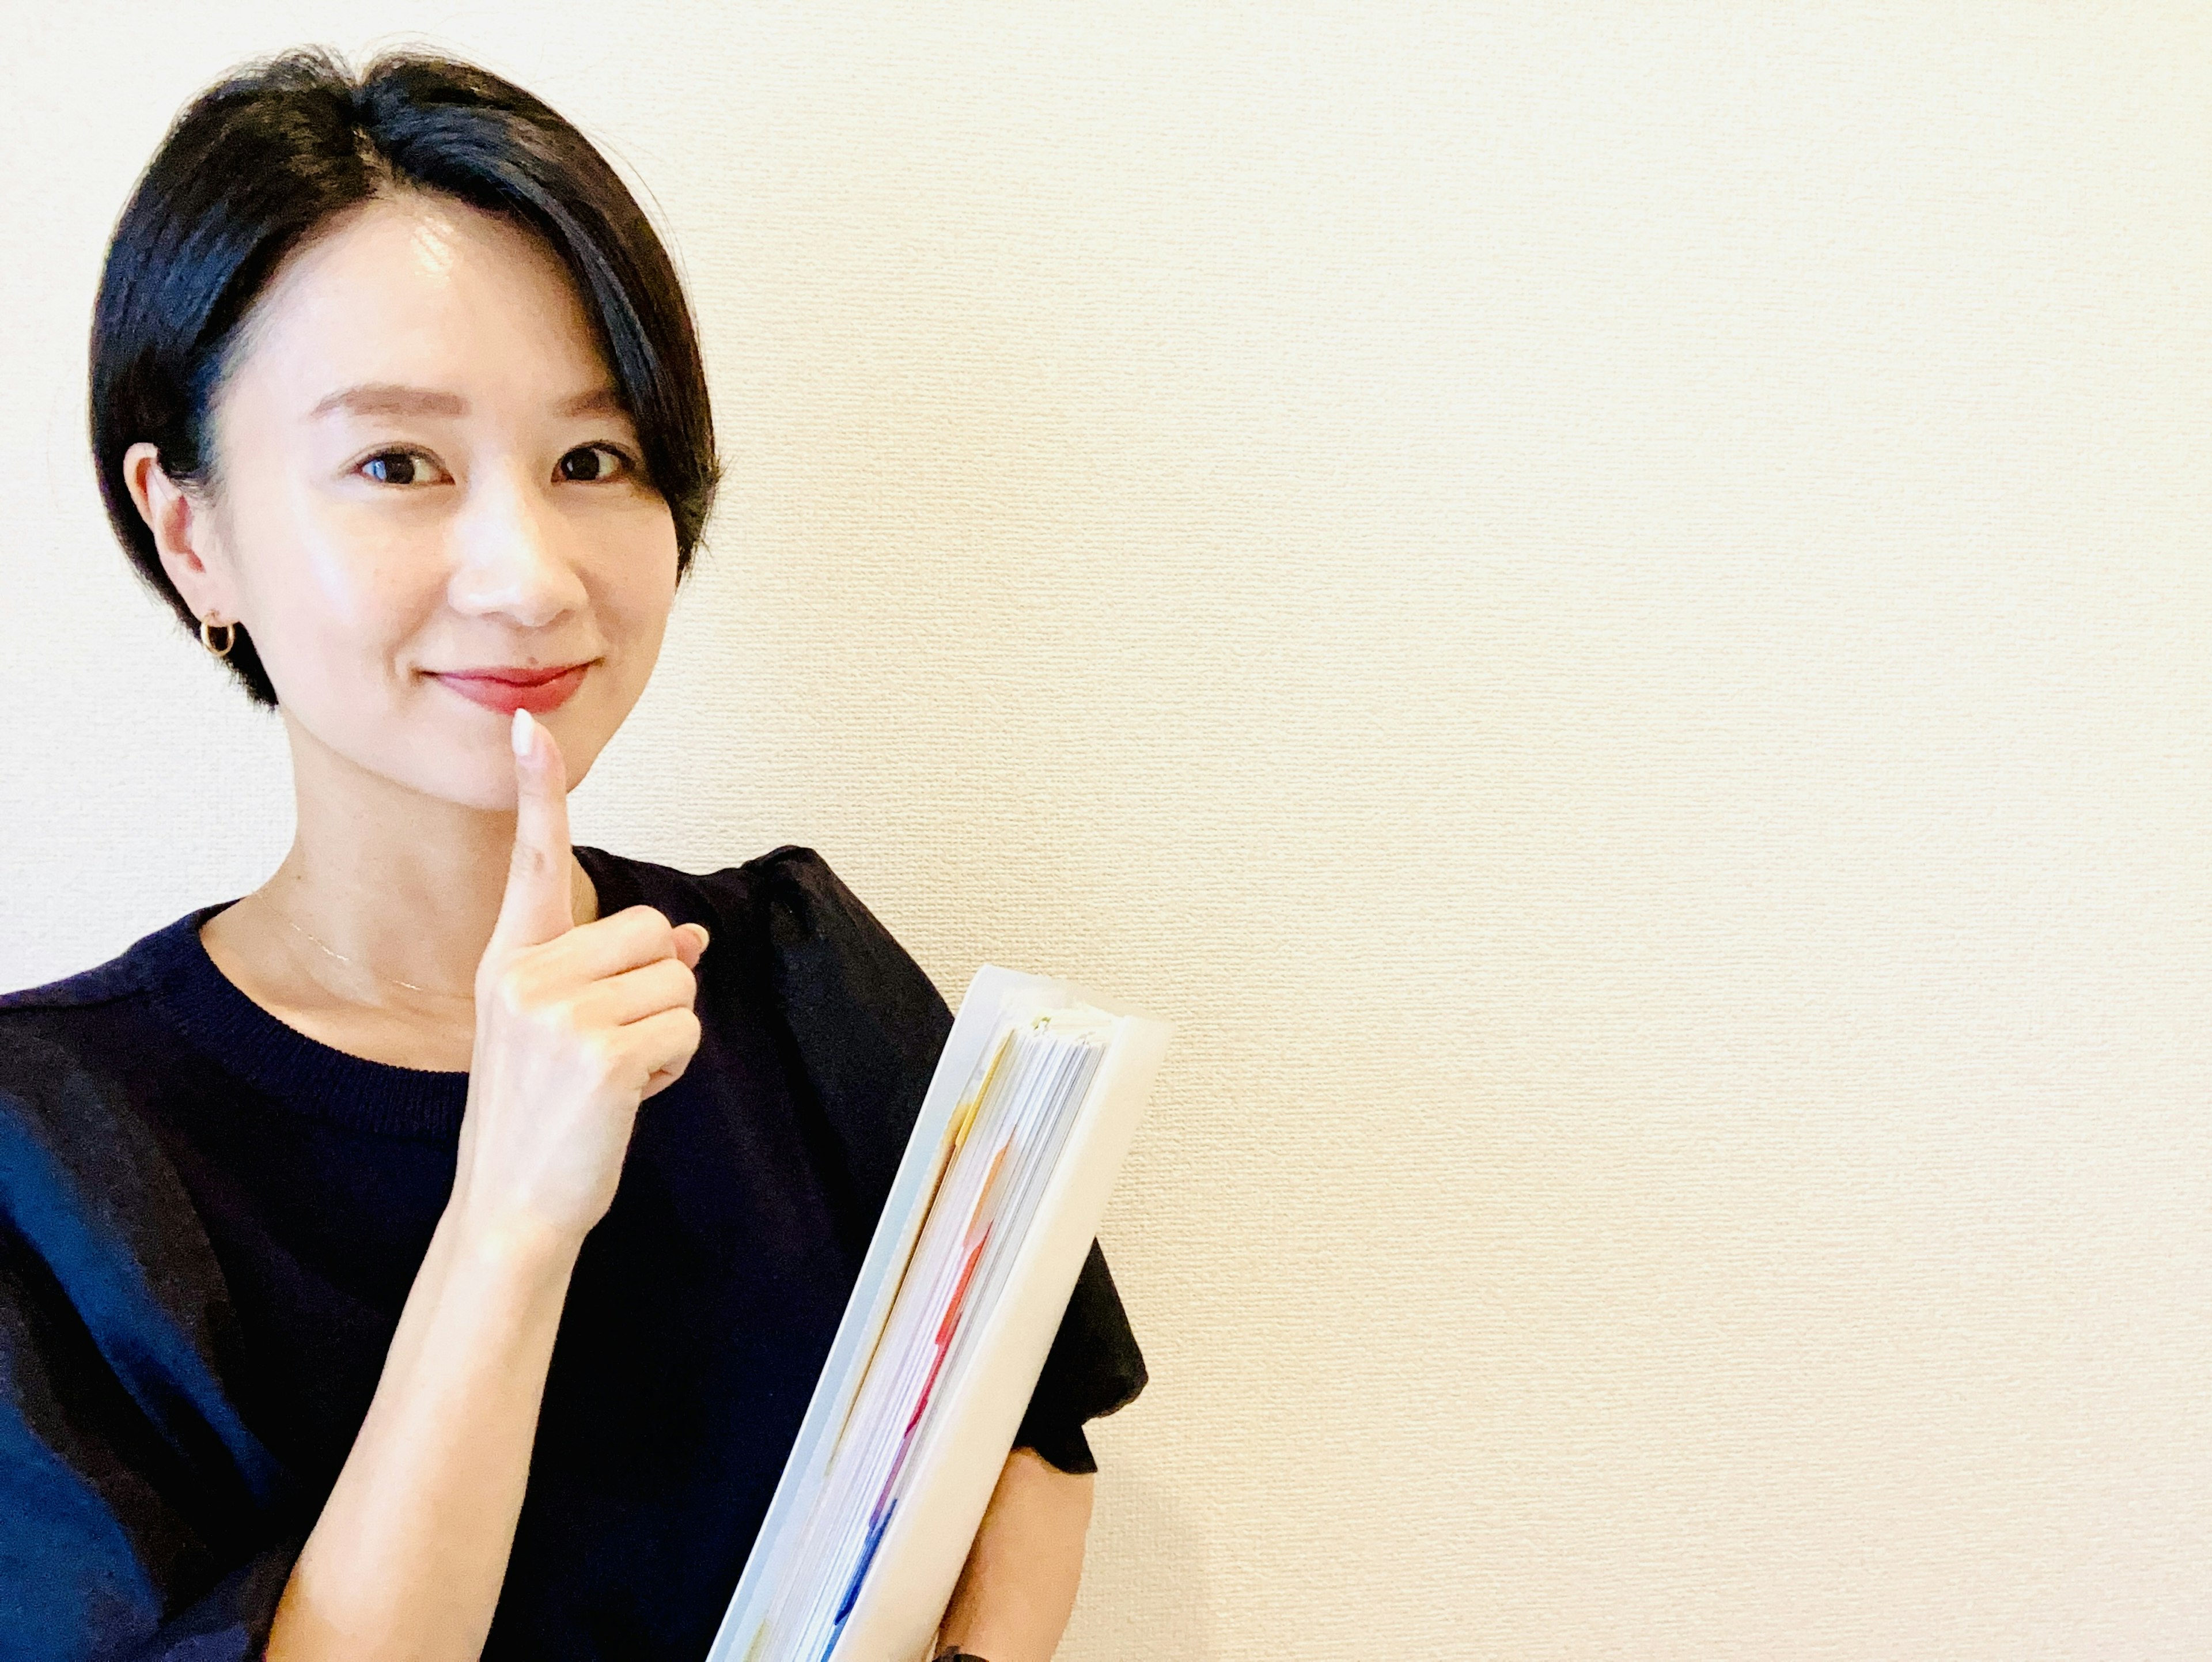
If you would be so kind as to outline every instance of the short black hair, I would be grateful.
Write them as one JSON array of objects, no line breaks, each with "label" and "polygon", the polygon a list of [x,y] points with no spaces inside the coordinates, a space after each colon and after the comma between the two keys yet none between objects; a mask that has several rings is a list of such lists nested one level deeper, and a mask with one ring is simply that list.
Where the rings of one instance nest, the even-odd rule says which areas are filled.
[{"label": "short black hair", "polygon": [[[172,125],[122,211],[106,260],[90,334],[89,426],[96,472],[110,521],[139,573],[191,629],[198,621],[169,580],[121,474],[130,445],[151,441],[171,478],[204,483],[211,463],[208,415],[241,320],[282,261],[335,215],[402,187],[441,193],[537,233],[569,272],[640,437],[646,474],[672,511],[681,581],[703,530],[720,474],[697,330],[675,267],[637,202],[599,149],[535,95],[476,65],[419,52],[386,52],[354,74],[334,52],[307,46],[242,66],[192,100]],[[274,706],[276,693],[243,629],[227,661],[258,703]]]}]

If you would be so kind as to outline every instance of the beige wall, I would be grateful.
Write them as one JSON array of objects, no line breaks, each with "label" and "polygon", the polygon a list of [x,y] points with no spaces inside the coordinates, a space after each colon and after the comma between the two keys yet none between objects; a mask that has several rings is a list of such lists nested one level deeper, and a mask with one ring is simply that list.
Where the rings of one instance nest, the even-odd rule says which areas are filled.
[{"label": "beige wall", "polygon": [[[2212,1653],[2212,1050],[2207,1050],[2212,474],[2212,15],[2198,6],[1657,4],[1051,8],[483,4],[376,11],[519,76],[586,125],[652,192],[702,313],[732,484],[653,691],[578,800],[583,835],[630,853],[710,868],[793,839],[818,846],[951,991],[982,958],[1079,975],[1176,1019],[1178,1046],[1104,1232],[1156,1378],[1097,1437],[1106,1475],[1071,1658],[2111,1658]],[[351,4],[58,7],[14,20],[0,82],[4,335],[0,983],[58,974],[261,876],[288,837],[289,786],[276,738],[133,587],[105,536],[79,443],[82,333],[105,228],[171,112],[231,59],[304,38],[367,45]]]}]

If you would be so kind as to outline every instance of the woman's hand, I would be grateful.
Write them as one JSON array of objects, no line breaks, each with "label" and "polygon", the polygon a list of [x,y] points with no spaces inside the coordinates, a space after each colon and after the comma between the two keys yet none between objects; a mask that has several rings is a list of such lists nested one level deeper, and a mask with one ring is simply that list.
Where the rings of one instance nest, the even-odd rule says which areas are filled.
[{"label": "woman's hand", "polygon": [[680,1077],[700,1042],[694,972],[708,936],[699,924],[672,926],[663,913],[642,904],[578,927],[573,921],[565,764],[551,734],[519,710],[514,726],[519,801],[513,856],[501,911],[477,971],[473,1057],[453,1202],[469,1228],[543,1230],[564,1241],[580,1241],[611,1204],[641,1101]]}]

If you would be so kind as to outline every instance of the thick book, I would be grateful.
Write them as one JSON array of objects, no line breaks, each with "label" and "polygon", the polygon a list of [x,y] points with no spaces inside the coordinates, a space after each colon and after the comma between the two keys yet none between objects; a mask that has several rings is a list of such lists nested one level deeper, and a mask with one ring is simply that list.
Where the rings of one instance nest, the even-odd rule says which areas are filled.
[{"label": "thick book", "polygon": [[964,995],[812,1399],[707,1662],[911,1662],[927,1653],[1040,1373],[1165,1050],[1168,1025],[1103,1001],[1066,982],[984,965]]}]

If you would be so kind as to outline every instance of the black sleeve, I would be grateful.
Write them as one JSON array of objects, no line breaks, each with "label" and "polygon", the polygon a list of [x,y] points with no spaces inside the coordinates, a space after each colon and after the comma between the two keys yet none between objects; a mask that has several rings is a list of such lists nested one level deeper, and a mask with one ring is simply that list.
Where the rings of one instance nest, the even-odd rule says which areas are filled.
[{"label": "black sleeve", "polygon": [[1146,1367],[1102,1251],[1094,1239],[1015,1440],[1015,1446],[1030,1448],[1062,1472],[1089,1473],[1097,1470],[1083,1427],[1086,1421],[1112,1413],[1136,1397],[1148,1380]]},{"label": "black sleeve", "polygon": [[[228,1412],[193,1315],[219,1292],[207,1278],[214,1269],[177,1235],[166,1166],[93,1081],[52,1050],[33,1097],[0,1095],[0,1653],[14,1662],[90,1662],[119,1659],[242,1662],[258,1656],[301,1541],[264,1522],[272,1464]],[[21,1034],[5,1034],[15,1063],[31,1049]]]},{"label": "black sleeve", "polygon": [[[758,968],[817,1117],[815,1152],[848,1221],[847,1249],[857,1266],[874,1230],[952,1022],[951,1013],[925,972],[812,850],[785,847],[743,868],[756,886]],[[1147,1382],[1143,1360],[1102,1252],[1093,1242],[1015,1441],[1066,1472],[1096,1471],[1083,1422],[1126,1406]]]},{"label": "black sleeve", "polygon": [[[0,1653],[14,1662],[90,1662],[91,1658],[241,1662],[259,1657],[301,1542],[273,1543],[224,1574],[207,1542],[167,1492],[161,1459],[66,1308],[57,1309],[51,1282],[12,1232],[0,1233]],[[214,1574],[222,1579],[195,1601],[178,1592]]]}]

